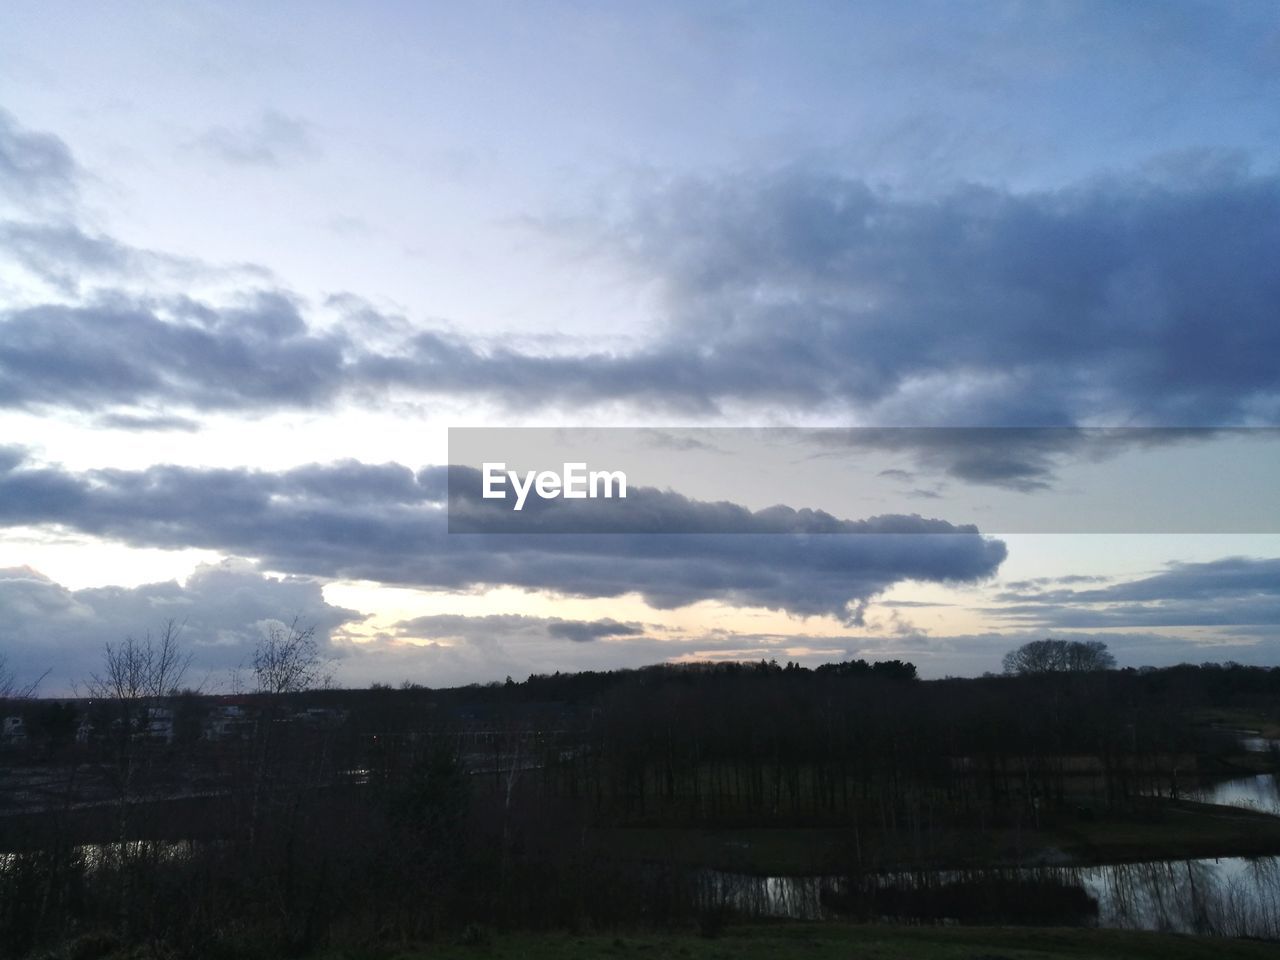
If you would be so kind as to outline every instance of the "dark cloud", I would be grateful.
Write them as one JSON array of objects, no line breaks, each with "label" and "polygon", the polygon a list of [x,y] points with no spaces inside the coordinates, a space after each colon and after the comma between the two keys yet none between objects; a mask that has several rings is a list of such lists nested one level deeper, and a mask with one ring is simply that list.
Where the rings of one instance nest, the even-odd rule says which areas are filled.
[{"label": "dark cloud", "polygon": [[[164,404],[192,410],[319,408],[355,394],[374,402],[400,392],[496,400],[519,410],[612,401],[694,416],[761,407],[780,414],[818,410],[861,422],[915,425],[1069,426],[1081,423],[1178,426],[1280,423],[1280,375],[1269,358],[1280,353],[1280,257],[1280,177],[1221,164],[1097,179],[1060,190],[1033,192],[961,185],[925,198],[889,194],[850,178],[807,172],[680,179],[633,195],[609,221],[574,228],[653,285],[666,321],[648,341],[631,349],[544,353],[410,325],[345,294],[325,306],[339,315],[336,329],[306,315],[286,292],[265,290],[248,306],[225,307],[189,300],[162,304],[106,294],[78,304],[11,309],[0,315],[0,406]],[[10,224],[6,240],[14,257],[66,290],[82,275],[137,272],[149,254],[63,224]],[[957,478],[1033,491],[1052,481],[1052,450],[996,456],[991,449],[953,458],[948,468]],[[59,141],[19,131],[6,119],[0,127],[0,161],[35,185],[73,182],[74,164]],[[275,162],[281,143],[306,140],[294,121],[269,115],[254,136],[222,130],[212,141],[241,162]]]},{"label": "dark cloud", "polygon": [[[983,537],[973,529],[909,516],[845,522],[815,512],[779,507],[753,513],[731,504],[709,504],[654,490],[640,491],[657,530],[732,530],[725,517],[738,517],[742,532],[656,535],[647,533],[449,534],[445,524],[446,468],[429,468],[416,474],[403,466],[348,463],[306,466],[281,473],[157,466],[140,471],[98,470],[82,473],[13,462],[12,454],[0,464],[0,525],[55,524],[136,546],[208,548],[259,559],[267,569],[326,578],[364,579],[385,583],[459,590],[499,584],[590,597],[615,597],[635,591],[657,608],[675,608],[704,600],[781,609],[800,615],[832,615],[857,621],[865,601],[901,580],[977,582],[992,575],[1007,555],[1004,542]],[[584,528],[599,531],[599,517],[584,513]]]},{"label": "dark cloud", "polygon": [[679,434],[668,431],[656,429],[645,429],[641,432],[645,442],[656,449],[683,452],[699,451],[713,453],[725,453],[722,449],[714,444],[690,435],[686,432]]},{"label": "dark cloud", "polygon": [[[1239,428],[1137,427],[1104,428],[1064,427],[888,427],[803,430],[796,433],[824,451],[814,456],[856,458],[862,451],[877,450],[901,453],[909,457],[916,470],[888,469],[878,475],[904,482],[917,482],[924,477],[958,480],[966,484],[994,486],[1026,493],[1052,488],[1062,467],[1075,463],[1098,463],[1134,450],[1211,441],[1229,435],[1274,440],[1275,430],[1255,427]],[[919,488],[910,495],[930,498],[939,491]]]},{"label": "dark cloud", "polygon": [[509,482],[504,488],[505,498],[483,498],[481,471],[458,465],[448,468],[449,524],[450,533],[498,533],[547,534],[554,533],[753,534],[812,535],[978,534],[976,525],[958,525],[917,515],[888,514],[860,520],[844,520],[822,510],[808,508],[798,509],[782,504],[755,510],[727,501],[703,501],[690,498],[669,489],[629,486],[626,497],[584,499],[540,498],[532,489],[519,512],[512,508],[517,499]]},{"label": "dark cloud", "polygon": [[1064,576],[1050,577],[1041,577],[1025,580],[1011,581],[1006,584],[1007,591],[1006,596],[1016,596],[1017,592],[1033,590],[1051,585],[1072,585],[1086,583],[1105,583],[1112,579],[1108,576],[1098,575],[1083,575],[1073,574]]},{"label": "dark cloud", "polygon": [[141,260],[137,252],[109,237],[89,235],[70,224],[28,223],[8,221],[0,223],[0,247],[10,259],[64,292],[71,293],[76,291],[82,278],[95,275],[121,275],[141,268]]},{"label": "dark cloud", "polygon": [[578,643],[588,642],[604,639],[635,636],[643,634],[643,628],[637,624],[624,624],[610,618],[593,621],[570,621],[560,620],[548,624],[548,631],[551,636],[565,639]]},{"label": "dark cloud", "polygon": [[1280,330],[1273,321],[1280,266],[1272,252],[1280,241],[1280,178],[1223,172],[1179,182],[1116,177],[1053,192],[1019,193],[967,186],[926,199],[896,199],[855,180],[811,174],[682,180],[641,198],[608,236],[632,262],[645,265],[664,286],[671,322],[665,349],[700,357],[702,396],[781,399],[800,405],[851,404],[881,423],[1054,425],[1093,421],[1176,425],[1221,423],[1276,416],[1280,387],[1274,367],[1261,359],[1280,349]]},{"label": "dark cloud", "polygon": [[508,614],[473,616],[439,614],[419,617],[396,623],[392,631],[397,638],[436,641],[444,640],[482,643],[498,639],[517,639],[566,640],[579,643],[611,638],[631,638],[643,636],[646,630],[642,624],[631,622],[625,623],[609,618],[587,621]]},{"label": "dark cloud", "polygon": [[181,640],[194,657],[188,684],[199,685],[213,672],[212,684],[225,685],[227,672],[243,665],[250,670],[254,645],[271,624],[294,619],[316,627],[323,653],[340,653],[331,643],[331,635],[344,624],[364,619],[360,613],[326,603],[319,583],[302,578],[265,576],[243,561],[199,566],[184,583],[172,581],[129,588],[117,586],[71,590],[28,568],[0,570],[0,648],[21,677],[51,671],[45,693],[62,692],[101,669],[102,644],[157,631],[171,618],[182,625]]},{"label": "dark cloud", "polygon": [[182,298],[158,306],[128,298],[105,298],[89,306],[48,305],[8,311],[0,323],[0,407],[56,406],[95,410],[118,406],[166,402],[197,410],[275,409],[325,404],[342,376],[347,341],[341,335],[310,332],[294,300],[281,294],[261,293],[236,306],[216,309]]},{"label": "dark cloud", "polygon": [[189,285],[194,281],[224,279],[256,283],[270,279],[270,272],[258,265],[243,263],[224,266],[213,266],[192,258],[175,256],[126,244],[104,234],[89,232],[72,223],[10,221],[0,221],[0,250],[10,262],[64,294],[77,296],[87,281],[107,281],[113,283],[144,282],[152,286],[163,280]]},{"label": "dark cloud", "polygon": [[[1171,562],[1165,571],[1148,577],[1087,589],[1039,589],[1036,581],[1014,583],[996,598],[1007,605],[988,612],[1002,618],[1072,628],[1130,627],[1217,627],[1262,626],[1280,628],[1280,558],[1265,559],[1234,557],[1208,562],[1193,563]],[[1091,578],[1063,578],[1056,583],[1089,582]]]},{"label": "dark cloud", "polygon": [[239,126],[215,126],[204,132],[190,145],[216,158],[228,163],[239,165],[277,166],[287,161],[315,156],[319,151],[312,125],[300,119],[284,115],[274,111],[266,111],[251,123]]},{"label": "dark cloud", "polygon": [[80,173],[70,150],[61,139],[51,134],[24,129],[7,111],[0,110],[0,196],[24,209],[37,208],[44,202],[64,203],[74,198]]},{"label": "dark cloud", "polygon": [[197,421],[179,416],[160,414],[135,414],[113,413],[103,415],[95,419],[95,425],[102,428],[132,431],[171,431],[194,432],[201,426]]}]

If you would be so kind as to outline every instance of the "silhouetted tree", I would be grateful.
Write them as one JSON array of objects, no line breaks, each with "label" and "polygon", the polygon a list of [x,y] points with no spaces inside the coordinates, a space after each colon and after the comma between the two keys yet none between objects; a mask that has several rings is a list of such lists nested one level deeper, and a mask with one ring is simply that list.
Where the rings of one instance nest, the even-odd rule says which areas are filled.
[{"label": "silhouetted tree", "polygon": [[182,650],[179,641],[182,627],[172,619],[166,622],[155,639],[149,631],[141,641],[131,636],[116,646],[108,642],[104,647],[104,673],[92,675],[86,685],[89,696],[96,699],[110,699],[126,704],[150,698],[161,698],[177,691],[190,664],[191,655]]},{"label": "silhouetted tree", "polygon": [[287,627],[282,624],[274,624],[259,641],[255,652],[253,664],[259,692],[275,695],[303,692],[317,686],[325,686],[328,680],[327,664],[320,652],[314,625],[303,628],[296,617]]},{"label": "silhouetted tree", "polygon": [[20,685],[15,674],[8,666],[7,656],[0,652],[0,701],[15,699],[29,699],[34,696],[36,690],[43,679],[48,675],[48,670],[35,680],[24,686]]},{"label": "silhouetted tree", "polygon": [[1070,641],[1051,639],[1030,642],[1006,654],[1003,660],[1004,673],[1008,675],[1021,675],[1063,672],[1089,672],[1115,668],[1115,657],[1109,653],[1105,644],[1099,641]]}]

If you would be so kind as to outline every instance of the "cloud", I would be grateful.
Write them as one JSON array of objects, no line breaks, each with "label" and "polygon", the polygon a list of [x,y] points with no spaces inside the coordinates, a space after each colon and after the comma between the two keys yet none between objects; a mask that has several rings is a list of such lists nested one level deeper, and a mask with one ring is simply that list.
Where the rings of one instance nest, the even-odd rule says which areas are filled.
[{"label": "cloud", "polygon": [[70,150],[62,140],[52,134],[24,129],[7,111],[0,110],[0,196],[22,209],[39,209],[46,204],[63,205],[73,200],[77,191],[80,172]]},{"label": "cloud", "polygon": [[199,423],[190,419],[173,415],[157,414],[134,414],[114,413],[101,415],[95,421],[95,425],[102,428],[132,431],[170,431],[193,432],[199,430]]},{"label": "cloud", "polygon": [[[765,409],[776,415],[819,412],[847,422],[891,425],[1068,426],[1078,424],[1165,426],[1255,425],[1280,423],[1280,374],[1268,358],[1280,353],[1274,306],[1280,286],[1280,177],[1222,164],[1188,171],[1117,175],[1038,192],[959,184],[925,198],[892,194],[847,177],[802,170],[680,179],[633,192],[613,218],[555,228],[618,260],[656,292],[663,320],[649,339],[626,348],[544,352],[384,317],[349,294],[311,312],[286,290],[268,287],[235,304],[130,297],[123,289],[68,304],[29,306],[0,313],[0,406],[109,407],[160,403],[189,411],[324,408],[353,395],[373,404],[403,394],[493,400],[522,411],[609,401],[693,417]],[[68,226],[27,224],[7,228],[13,254],[64,290],[75,290],[79,277],[133,270],[153,255]],[[985,449],[948,465],[957,478],[1033,491],[1052,481],[1052,450],[1000,457]],[[263,125],[263,138],[214,137],[243,162],[274,162],[292,126],[278,116]],[[68,175],[70,160],[44,164]],[[62,153],[35,137],[51,157]]]},{"label": "cloud", "polygon": [[[1080,628],[1126,627],[1270,627],[1280,634],[1280,558],[1231,557],[1209,562],[1172,562],[1164,571],[1151,576],[1088,589],[1037,589],[1039,582],[1022,580],[996,596],[1005,606],[989,609],[991,615],[1009,620],[1041,623],[1053,627]],[[1059,583],[1088,582],[1091,578],[1062,578]]]},{"label": "cloud", "polygon": [[[869,427],[804,430],[803,438],[824,449],[814,457],[856,457],[868,449],[903,453],[910,457],[916,470],[886,469],[877,475],[905,483],[941,478],[957,480],[966,484],[993,486],[1030,494],[1054,486],[1063,467],[1073,463],[1098,463],[1134,450],[1210,441],[1228,435],[1272,438],[1275,432],[1255,427],[1225,428],[1163,427],[1000,427]],[[936,489],[917,488],[907,496],[931,499],[939,495]]]},{"label": "cloud", "polygon": [[184,583],[171,581],[128,588],[116,586],[71,590],[28,568],[0,570],[0,610],[4,610],[0,647],[19,676],[35,676],[51,670],[44,692],[64,691],[100,669],[103,644],[158,631],[170,618],[182,625],[181,641],[195,655],[187,683],[198,686],[212,673],[211,683],[224,684],[226,672],[245,665],[249,670],[256,641],[272,622],[289,622],[296,616],[307,625],[315,625],[322,652],[336,653],[330,635],[344,624],[365,619],[361,613],[326,603],[319,583],[303,578],[266,576],[241,560],[199,566]]},{"label": "cloud", "polygon": [[[562,516],[557,533],[451,534],[445,531],[447,468],[433,466],[417,473],[397,464],[368,465],[350,461],[277,472],[156,466],[141,471],[99,470],[77,473],[23,461],[10,449],[0,456],[0,525],[56,524],[134,546],[208,548],[260,560],[266,569],[331,579],[358,579],[455,591],[502,585],[588,597],[616,597],[635,592],[657,608],[677,608],[704,600],[785,610],[798,615],[832,615],[856,622],[866,601],[899,581],[974,582],[992,576],[1006,556],[1005,544],[966,528],[910,516],[848,522],[783,506],[753,513],[731,504],[711,504],[653,490],[639,490],[655,530],[708,531],[665,535],[631,532],[575,532]],[[584,512],[581,529],[600,531],[600,517]]]},{"label": "cloud", "polygon": [[581,643],[604,639],[644,636],[644,625],[632,622],[625,623],[609,618],[590,621],[582,621],[509,614],[498,614],[476,617],[446,614],[436,614],[401,621],[394,625],[393,632],[396,638],[435,641],[483,642],[497,638],[530,637],[536,639],[566,641]]},{"label": "cloud", "polygon": [[121,275],[141,266],[138,252],[108,237],[89,235],[69,224],[52,224],[0,221],[0,248],[15,262],[65,293],[75,293],[82,277],[96,275]]},{"label": "cloud", "polygon": [[576,643],[584,643],[604,639],[613,639],[640,635],[643,631],[641,625],[621,623],[611,618],[587,622],[581,621],[556,621],[548,625],[548,633],[554,637],[566,639]]},{"label": "cloud", "polygon": [[[169,281],[189,288],[194,281],[221,280],[256,283],[270,278],[270,272],[258,265],[243,263],[224,266],[214,266],[190,257],[181,257],[129,245],[105,234],[91,233],[72,223],[60,222],[33,222],[0,220],[0,250],[16,265],[68,297],[77,297],[88,280],[100,280],[118,284],[143,283],[153,290],[160,281]],[[121,292],[113,298],[118,302],[126,298]]]},{"label": "cloud", "polygon": [[303,120],[269,110],[264,112],[251,123],[239,126],[217,126],[210,128],[193,141],[190,145],[229,164],[259,166],[278,166],[287,161],[315,156],[319,151],[312,125]]},{"label": "cloud", "polygon": [[1280,269],[1270,252],[1280,241],[1280,178],[1221,172],[1180,182],[1114,176],[1051,192],[1015,193],[987,187],[957,187],[926,199],[897,198],[847,178],[808,173],[677,180],[645,195],[601,238],[662,284],[671,323],[662,349],[700,357],[699,398],[773,399],[798,405],[851,404],[873,423],[1059,425],[1084,421],[1166,425],[1211,424],[1275,415],[1280,391],[1276,371],[1260,359],[1280,348],[1280,332],[1270,318]]},{"label": "cloud", "polygon": [[220,310],[180,297],[159,305],[126,297],[105,297],[85,306],[44,305],[8,311],[0,322],[0,406],[22,408],[55,406],[97,411],[119,406],[166,402],[201,411],[293,408],[318,405],[329,401],[335,382],[341,381],[347,342],[343,335],[311,332],[302,318],[296,301],[280,293],[263,292]]},{"label": "cloud", "polygon": [[[801,634],[736,634],[722,629],[685,636],[655,625],[621,624],[611,620],[577,621],[506,614],[470,617],[440,613],[403,622],[371,641],[349,644],[340,674],[344,681],[361,683],[405,679],[441,686],[500,680],[507,675],[520,679],[532,673],[633,668],[675,659],[796,659],[814,665],[843,655],[843,643],[851,638]],[[586,626],[586,632],[607,634],[607,642],[577,642],[557,634],[567,624]]]},{"label": "cloud", "polygon": [[511,508],[517,497],[508,484],[504,498],[484,498],[482,474],[475,468],[455,465],[448,468],[449,529],[452,534],[479,533],[550,534],[554,533],[735,534],[825,535],[978,534],[978,528],[916,515],[887,514],[860,520],[840,519],[826,511],[808,508],[798,509],[782,504],[755,510],[727,501],[699,501],[672,490],[630,485],[626,497],[575,499],[557,497],[541,498],[532,490],[519,513]]}]

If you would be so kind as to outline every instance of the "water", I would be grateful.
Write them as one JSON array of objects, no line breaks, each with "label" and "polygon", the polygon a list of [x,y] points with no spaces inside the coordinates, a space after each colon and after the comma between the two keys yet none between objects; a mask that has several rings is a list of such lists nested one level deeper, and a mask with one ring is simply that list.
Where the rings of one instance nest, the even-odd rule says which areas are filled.
[{"label": "water", "polygon": [[[107,867],[117,866],[126,861],[176,862],[188,859],[196,848],[193,841],[169,841],[135,840],[126,842],[84,844],[71,847],[71,859],[83,865],[86,874]],[[39,855],[37,851],[17,852],[0,852],[0,869],[9,869],[21,858]]]},{"label": "water", "polygon": [[[746,916],[811,920],[846,919],[938,924],[1011,924],[1100,927],[1235,937],[1280,938],[1280,856],[1158,861],[1099,866],[883,873],[853,878],[830,876],[761,876],[706,870],[694,873],[691,894],[700,909],[728,906]],[[128,844],[91,844],[75,848],[87,874],[125,859],[179,861],[192,855],[196,846],[188,842],[133,841]],[[0,867],[10,866],[18,854],[0,854]]]},{"label": "water", "polygon": [[1246,752],[1257,753],[1268,753],[1280,747],[1280,740],[1265,738],[1258,735],[1256,731],[1241,731],[1240,744]]},{"label": "water", "polygon": [[[1266,773],[1249,775],[1221,780],[1206,780],[1188,787],[1184,784],[1180,790],[1180,797],[1206,803],[1241,808],[1280,816],[1280,785],[1275,774]],[[1245,751],[1251,753],[1270,753],[1280,748],[1280,740],[1259,737],[1255,731],[1237,731],[1239,745]],[[1151,793],[1162,796],[1169,796],[1166,788]]]},{"label": "water", "polygon": [[1197,786],[1186,793],[1189,798],[1202,802],[1254,810],[1261,812],[1280,815],[1280,786],[1274,774],[1258,774]]},{"label": "water", "polygon": [[[1188,796],[1195,800],[1207,803],[1244,808],[1280,815],[1280,787],[1274,774],[1257,774],[1210,783],[1202,784],[1189,790]],[[1240,746],[1248,753],[1270,753],[1280,749],[1280,740],[1264,738],[1255,731],[1242,730],[1238,732]]]},{"label": "water", "polygon": [[1050,924],[1232,936],[1280,938],[1280,857],[1162,861],[1081,868],[1049,867],[1016,870],[934,871],[875,875],[854,880],[828,876],[764,877],[709,871],[703,873],[699,893],[700,906],[726,905],[748,915],[814,920],[842,917],[905,922]]}]

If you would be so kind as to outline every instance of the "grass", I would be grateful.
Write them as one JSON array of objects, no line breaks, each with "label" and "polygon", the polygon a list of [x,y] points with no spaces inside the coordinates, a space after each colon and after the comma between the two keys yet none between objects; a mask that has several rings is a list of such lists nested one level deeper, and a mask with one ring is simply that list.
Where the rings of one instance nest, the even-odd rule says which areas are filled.
[{"label": "grass", "polygon": [[1156,859],[1172,859],[1280,854],[1280,818],[1256,811],[1187,801],[1152,800],[1142,816],[1075,824],[1060,831],[1058,841],[1063,849],[1082,863],[1096,863]]},{"label": "grass", "polygon": [[[719,938],[707,939],[691,934],[657,934],[623,936],[523,935],[496,935],[478,944],[434,944],[407,951],[379,953],[379,960],[617,960],[794,960],[997,960],[1188,960],[1211,957],[1215,960],[1245,960],[1276,956],[1276,945],[1252,941],[1201,938],[1141,932],[1047,928],[971,927],[915,927],[880,925],[759,924],[729,927]],[[338,954],[332,960],[365,960],[362,954]]]},{"label": "grass", "polygon": [[1202,724],[1229,729],[1258,731],[1259,736],[1274,739],[1280,739],[1280,721],[1274,713],[1261,710],[1215,708],[1198,711],[1195,715],[1196,720]]}]

